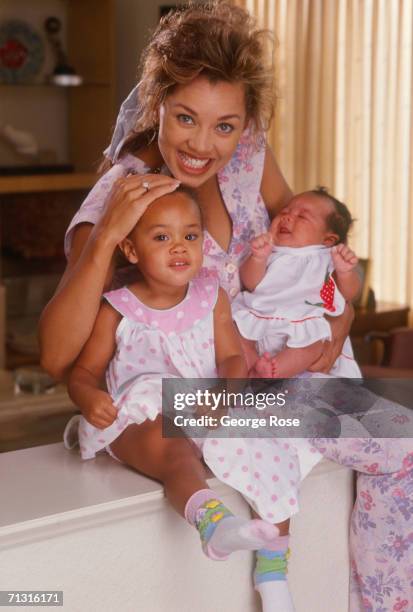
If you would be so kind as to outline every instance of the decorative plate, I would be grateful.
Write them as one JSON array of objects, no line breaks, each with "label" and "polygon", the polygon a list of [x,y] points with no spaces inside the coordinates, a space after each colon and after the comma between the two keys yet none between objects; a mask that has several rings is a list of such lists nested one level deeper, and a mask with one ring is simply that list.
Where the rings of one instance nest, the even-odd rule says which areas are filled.
[{"label": "decorative plate", "polygon": [[42,66],[44,59],[44,44],[38,33],[29,26],[26,22],[18,20],[11,20],[0,24],[0,82],[14,84],[29,82],[34,76],[38,74]]}]

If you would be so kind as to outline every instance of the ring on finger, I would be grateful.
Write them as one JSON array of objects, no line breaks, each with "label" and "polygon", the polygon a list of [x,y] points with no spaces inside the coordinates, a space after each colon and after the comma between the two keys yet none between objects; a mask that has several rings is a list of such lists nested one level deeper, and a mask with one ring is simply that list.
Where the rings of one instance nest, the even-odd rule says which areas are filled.
[{"label": "ring on finger", "polygon": [[146,193],[150,190],[150,183],[148,181],[144,181],[142,182],[142,186],[145,190],[145,194]]}]

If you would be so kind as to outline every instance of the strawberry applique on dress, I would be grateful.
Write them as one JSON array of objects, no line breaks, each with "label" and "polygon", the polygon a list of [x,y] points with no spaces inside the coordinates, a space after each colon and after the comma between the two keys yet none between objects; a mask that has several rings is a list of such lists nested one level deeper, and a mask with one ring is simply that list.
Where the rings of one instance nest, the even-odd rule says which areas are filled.
[{"label": "strawberry applique on dress", "polygon": [[332,272],[327,268],[324,280],[324,283],[320,291],[320,296],[323,302],[319,303],[312,303],[306,300],[305,302],[306,304],[325,308],[327,310],[330,312],[335,312],[336,308],[334,305],[334,297],[336,285],[332,276]]}]

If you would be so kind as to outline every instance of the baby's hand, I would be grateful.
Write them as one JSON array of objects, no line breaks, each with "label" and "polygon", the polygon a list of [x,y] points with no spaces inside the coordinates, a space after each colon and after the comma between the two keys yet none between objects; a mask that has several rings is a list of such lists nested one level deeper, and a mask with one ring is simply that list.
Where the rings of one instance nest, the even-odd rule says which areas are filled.
[{"label": "baby's hand", "polygon": [[250,243],[251,253],[254,259],[261,260],[266,260],[272,252],[273,243],[272,236],[270,232],[266,232],[254,238]]},{"label": "baby's hand", "polygon": [[331,253],[335,269],[339,273],[346,273],[352,271],[356,266],[358,262],[358,259],[354,252],[345,244],[340,244],[333,247]]},{"label": "baby's hand", "polygon": [[81,409],[83,415],[88,422],[99,429],[104,429],[110,426],[116,419],[118,412],[113,403],[111,396],[107,393],[98,389],[91,389],[87,394],[86,400]]}]

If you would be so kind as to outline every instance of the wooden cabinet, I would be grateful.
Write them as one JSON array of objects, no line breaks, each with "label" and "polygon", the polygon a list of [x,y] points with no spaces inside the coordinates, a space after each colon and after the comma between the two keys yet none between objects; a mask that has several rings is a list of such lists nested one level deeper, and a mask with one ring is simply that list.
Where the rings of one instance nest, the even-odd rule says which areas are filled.
[{"label": "wooden cabinet", "polygon": [[371,310],[360,308],[355,310],[355,318],[351,330],[351,337],[363,337],[371,331],[388,331],[393,328],[407,326],[408,322],[409,307],[399,304],[384,302],[378,302],[375,309]]},{"label": "wooden cabinet", "polygon": [[[65,47],[69,61],[83,78],[83,83],[78,87],[59,88],[42,82],[25,85],[0,84],[0,98],[3,94],[14,97],[16,116],[30,97],[38,103],[47,102],[48,107],[53,104],[54,96],[65,97],[65,113],[62,131],[66,148],[66,161],[75,168],[72,173],[0,176],[0,223],[6,207],[15,205],[17,194],[21,194],[23,201],[26,194],[33,207],[33,199],[39,196],[39,207],[44,205],[46,194],[52,194],[55,199],[58,192],[78,192],[79,206],[85,194],[96,182],[96,173],[103,151],[109,142],[115,116],[115,52],[114,29],[114,0],[64,0],[58,4],[63,6],[67,39]],[[5,303],[7,299],[2,281],[7,273],[0,260],[0,368],[4,367],[5,323]],[[36,5],[30,8],[32,18],[37,11],[49,10],[50,1],[36,0]],[[31,275],[31,262],[22,260],[19,265],[23,268],[21,273]],[[21,18],[22,3],[14,2],[10,5],[16,12],[16,17]],[[50,270],[50,262],[44,260],[44,274]]]},{"label": "wooden cabinet", "polygon": [[408,326],[408,321],[409,309],[407,306],[393,303],[383,302],[378,302],[374,310],[359,308],[355,310],[355,317],[350,334],[356,358],[359,363],[365,365],[379,365],[383,356],[383,348],[382,343],[375,341],[370,341],[369,336],[372,332],[387,332],[394,328]]},{"label": "wooden cabinet", "polygon": [[114,40],[114,0],[67,0],[68,22],[68,56],[84,79],[84,86],[71,88],[69,92],[69,115],[68,119],[69,139],[69,153],[77,171],[85,172],[94,169],[108,143],[114,121],[115,99],[115,63]]},{"label": "wooden cabinet", "polygon": [[[60,96],[66,96],[66,114],[64,118],[65,128],[62,133],[62,139],[66,142],[65,161],[74,166],[75,175],[80,174],[79,181],[88,186],[93,179],[85,179],[85,174],[95,172],[104,150],[108,143],[115,117],[115,52],[114,29],[114,0],[63,0],[67,33],[67,53],[69,60],[83,80],[82,86],[74,87],[59,87],[45,83],[46,74],[41,82],[25,85],[15,85],[0,83],[0,95],[13,93],[12,101],[16,107],[15,114],[19,118],[19,103],[23,107],[23,102],[32,97],[33,107],[42,105],[53,108],[52,98],[58,90]],[[9,193],[31,188],[25,177],[9,177],[0,177],[0,194]],[[37,177],[36,191],[40,182],[43,190],[48,190],[49,182],[55,190],[56,176],[48,176]],[[76,178],[68,177],[69,189]],[[38,11],[42,9],[42,0],[37,0]],[[21,16],[16,2],[16,17]],[[60,179],[64,184],[64,176]]]}]

